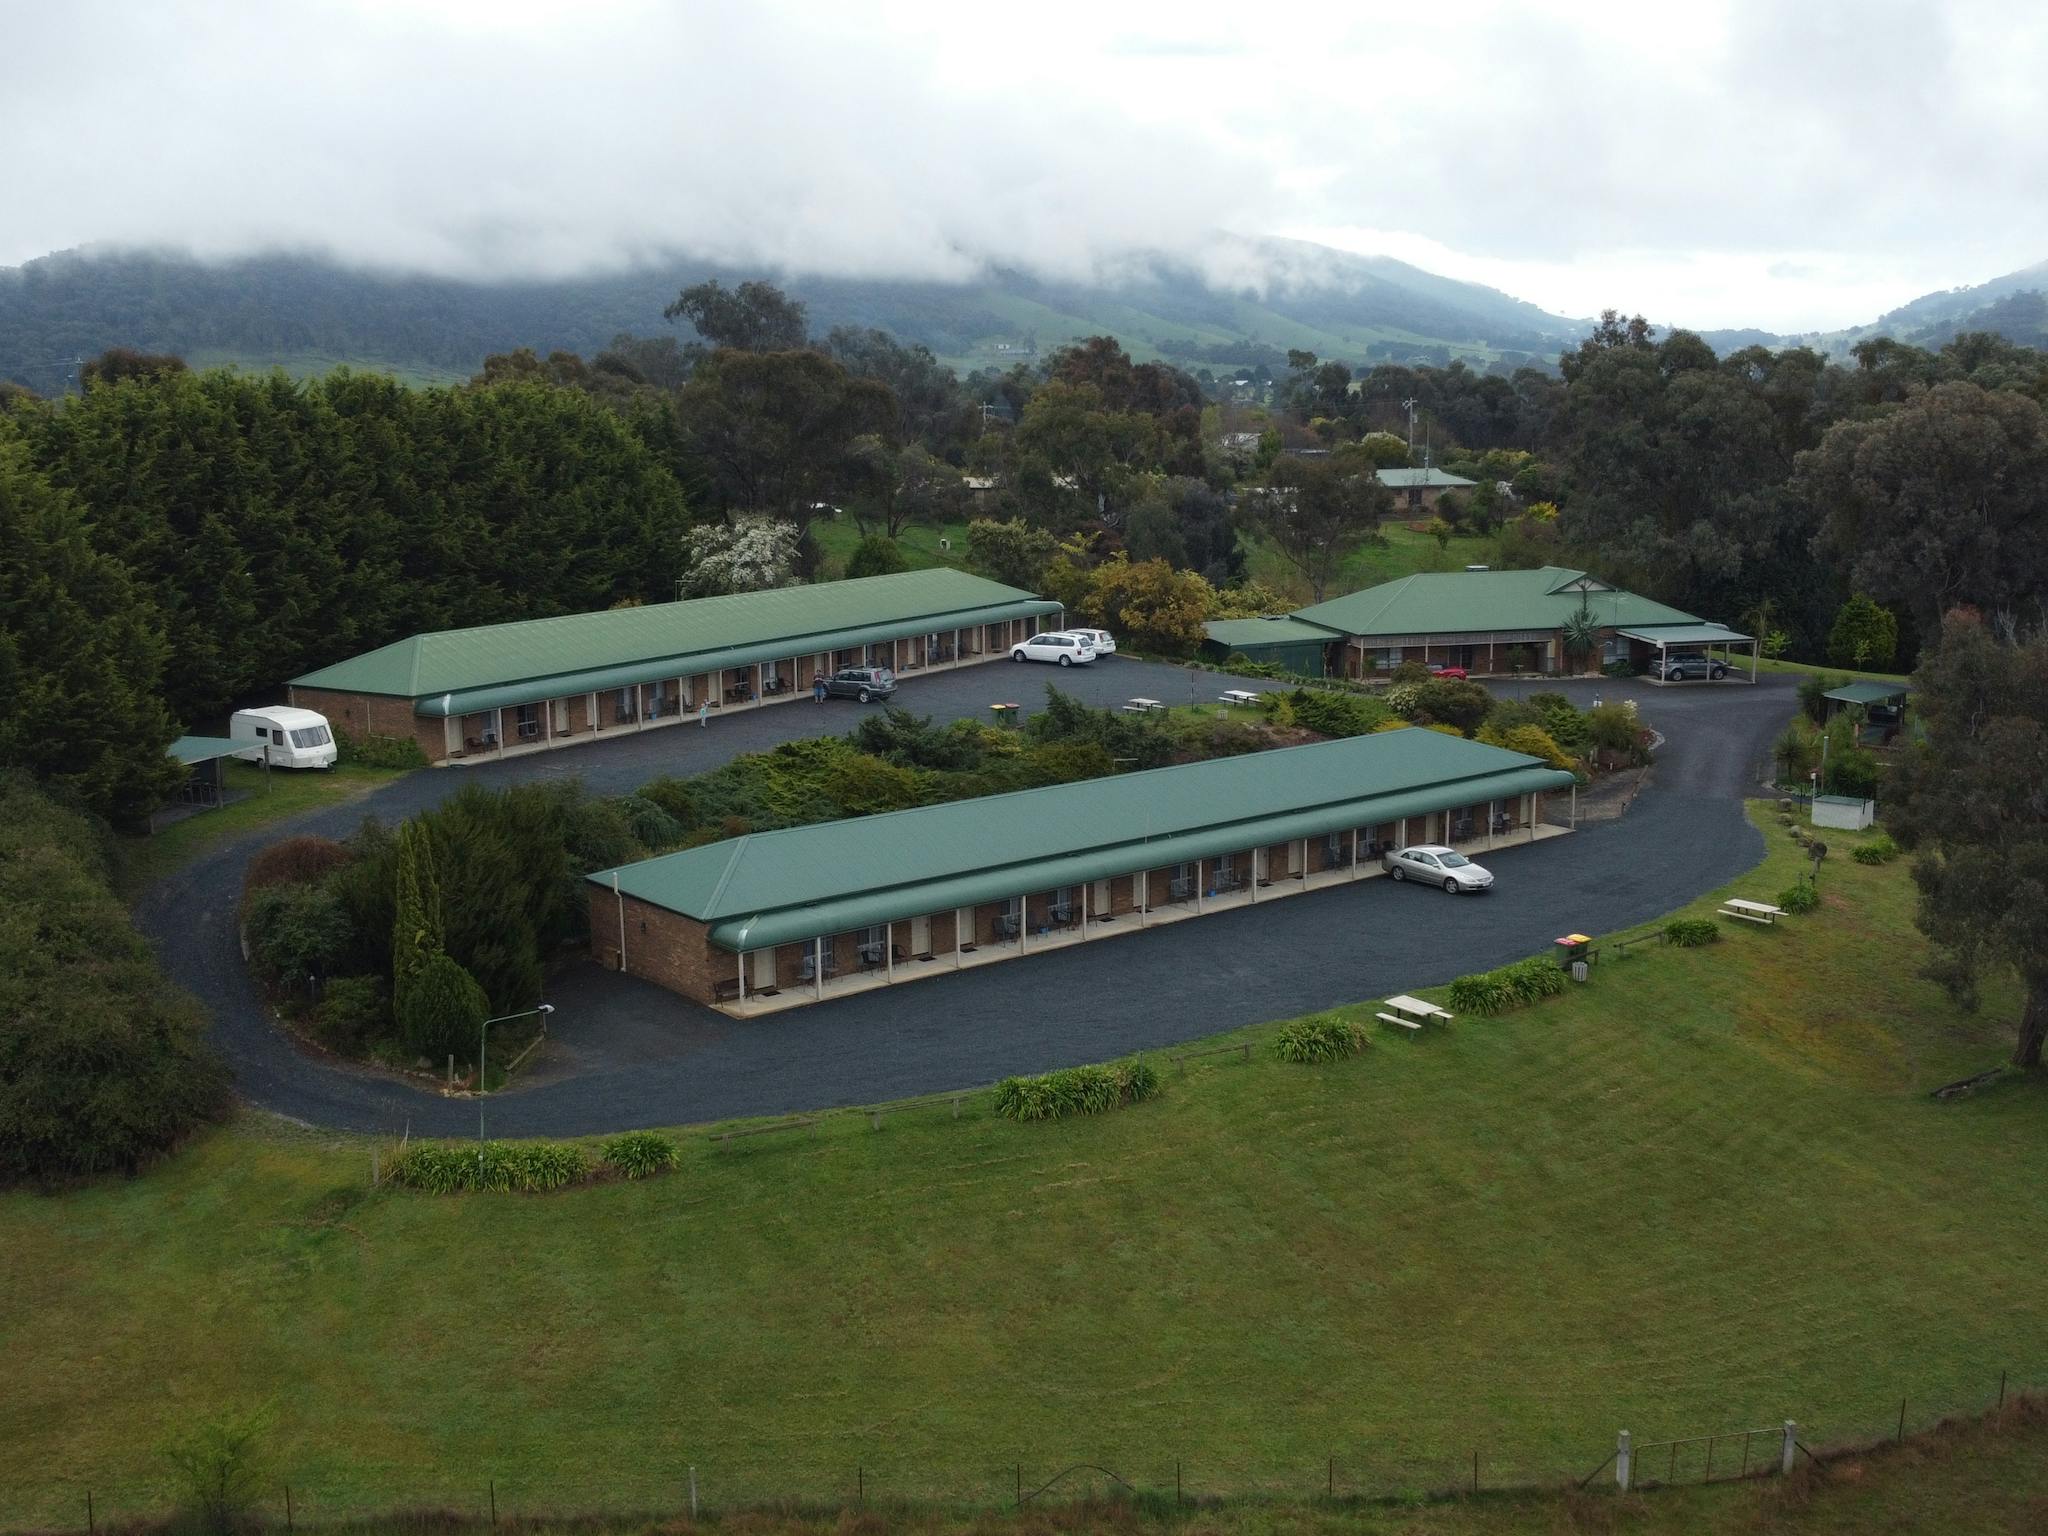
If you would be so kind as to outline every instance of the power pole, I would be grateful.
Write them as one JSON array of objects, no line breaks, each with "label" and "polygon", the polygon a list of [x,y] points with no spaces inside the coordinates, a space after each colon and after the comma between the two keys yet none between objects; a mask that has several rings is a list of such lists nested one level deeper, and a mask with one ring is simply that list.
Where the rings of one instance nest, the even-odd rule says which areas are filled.
[{"label": "power pole", "polygon": [[1411,396],[1402,402],[1408,413],[1407,445],[1411,456],[1413,449],[1413,441],[1415,430],[1416,410],[1419,403],[1417,399]]}]

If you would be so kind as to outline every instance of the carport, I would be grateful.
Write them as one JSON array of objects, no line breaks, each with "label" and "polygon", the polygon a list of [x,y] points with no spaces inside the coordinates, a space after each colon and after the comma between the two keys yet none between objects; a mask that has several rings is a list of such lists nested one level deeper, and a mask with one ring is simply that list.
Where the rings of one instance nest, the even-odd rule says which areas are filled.
[{"label": "carport", "polygon": [[1829,719],[1847,709],[1859,709],[1864,713],[1858,734],[1864,744],[1881,744],[1895,736],[1902,727],[1909,690],[1905,684],[1865,680],[1858,680],[1825,692],[1823,696],[1829,703]]},{"label": "carport", "polygon": [[1758,643],[1754,638],[1713,623],[1694,623],[1617,629],[1617,636],[1656,652],[1657,674],[1645,679],[1659,686],[1664,685],[1661,665],[1672,651],[1703,651],[1711,658],[1716,649],[1722,650],[1730,671],[1736,670],[1732,652],[1739,647],[1748,646],[1751,658],[1748,680],[1752,685],[1757,681]]},{"label": "carport", "polygon": [[[188,776],[172,797],[175,807],[184,808],[182,813],[219,807],[227,801],[222,762],[251,747],[249,742],[226,738],[180,736],[166,749],[167,755],[187,768]],[[152,831],[157,824],[158,815],[151,818]]]}]

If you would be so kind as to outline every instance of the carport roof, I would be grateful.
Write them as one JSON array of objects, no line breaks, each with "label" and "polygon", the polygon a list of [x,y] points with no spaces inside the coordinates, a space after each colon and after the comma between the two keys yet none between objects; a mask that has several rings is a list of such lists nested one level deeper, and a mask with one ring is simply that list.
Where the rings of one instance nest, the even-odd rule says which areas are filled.
[{"label": "carport roof", "polygon": [[296,686],[415,699],[524,683],[524,699],[553,696],[543,686],[586,692],[583,675],[626,668],[655,668],[640,679],[699,670],[692,658],[768,645],[779,657],[822,650],[838,634],[898,626],[896,633],[916,633],[923,624],[937,630],[995,621],[993,613],[1019,617],[1059,611],[1059,604],[953,568],[934,569],[421,634],[292,679]]},{"label": "carport roof", "polygon": [[1869,705],[1886,703],[1906,698],[1909,692],[1907,685],[1865,680],[1858,680],[1825,692],[1825,698],[1843,703]]},{"label": "carport roof", "polygon": [[180,736],[169,745],[167,752],[170,757],[188,767],[232,755],[251,748],[252,742],[232,739],[195,736]]},{"label": "carport roof", "polygon": [[1693,623],[1635,627],[1618,630],[1619,635],[1668,648],[1674,646],[1699,646],[1734,643],[1748,643],[1752,637],[1712,623]]},{"label": "carport roof", "polygon": [[1555,566],[1532,570],[1419,573],[1295,611],[1293,616],[1356,637],[1473,634],[1560,629],[1585,601],[1602,628],[1699,624],[1697,617],[1616,588],[1582,571]]},{"label": "carport roof", "polygon": [[729,948],[753,947],[1146,867],[1541,789],[1562,788],[1572,777],[1527,756],[1431,730],[1409,729],[757,834],[593,874],[590,881],[713,925],[713,939]]}]

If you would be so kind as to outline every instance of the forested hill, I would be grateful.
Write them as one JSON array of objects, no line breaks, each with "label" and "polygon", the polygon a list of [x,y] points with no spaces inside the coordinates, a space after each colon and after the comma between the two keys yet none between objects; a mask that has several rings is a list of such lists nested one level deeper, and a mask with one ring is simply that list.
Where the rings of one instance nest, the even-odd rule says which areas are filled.
[{"label": "forested hill", "polygon": [[[680,260],[609,275],[545,282],[490,284],[351,269],[311,255],[272,254],[213,264],[161,254],[67,252],[0,271],[0,376],[47,394],[72,384],[77,361],[113,347],[308,371],[347,361],[432,378],[468,377],[487,355],[523,348],[595,354],[621,332],[661,333],[663,308],[683,286],[711,277],[732,281],[764,275]],[[1210,284],[1189,266],[1153,254],[1128,259],[1113,280],[1091,284],[1052,282],[1002,270],[967,284],[790,277],[778,281],[806,305],[818,333],[838,325],[877,327],[927,347],[957,369],[1005,368],[1086,336],[1112,333],[1139,359],[1166,357],[1191,370],[1266,364],[1279,374],[1291,347],[1360,365],[1378,361],[1548,363],[1586,327],[1479,285],[1445,279],[1388,258],[1359,257],[1302,242],[1226,240],[1218,266],[1259,276],[1260,284]]]},{"label": "forested hill", "polygon": [[1885,337],[1926,348],[1938,348],[1967,332],[1990,332],[2021,346],[2048,348],[2048,262],[2040,262],[1979,284],[1925,294],[1867,323],[1837,331],[1784,335],[1752,330],[1703,332],[1703,337],[1723,355],[1745,346],[1762,345],[1774,351],[1792,345],[1807,344],[1828,355],[1845,358],[1859,342]]}]

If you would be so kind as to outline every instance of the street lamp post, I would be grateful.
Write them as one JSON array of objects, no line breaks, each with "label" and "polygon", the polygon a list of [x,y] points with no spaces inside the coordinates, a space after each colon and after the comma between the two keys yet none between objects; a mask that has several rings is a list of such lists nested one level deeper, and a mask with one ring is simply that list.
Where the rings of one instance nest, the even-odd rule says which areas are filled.
[{"label": "street lamp post", "polygon": [[478,1090],[480,1094],[486,1092],[487,1039],[490,1024],[539,1015],[543,1020],[543,1033],[545,1033],[547,1017],[555,1011],[554,1006],[543,1002],[533,1009],[517,1013],[484,1020],[481,1025],[478,1076]]}]

